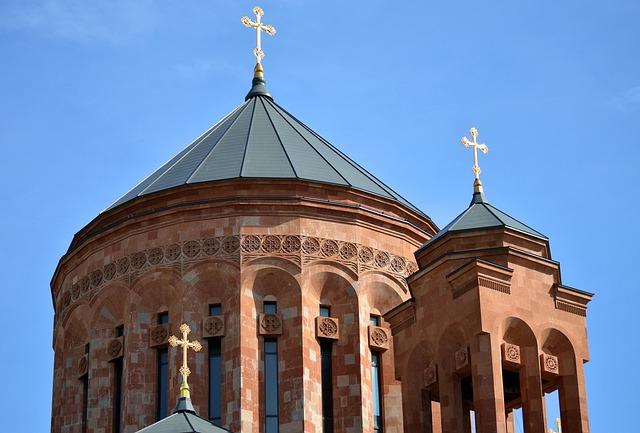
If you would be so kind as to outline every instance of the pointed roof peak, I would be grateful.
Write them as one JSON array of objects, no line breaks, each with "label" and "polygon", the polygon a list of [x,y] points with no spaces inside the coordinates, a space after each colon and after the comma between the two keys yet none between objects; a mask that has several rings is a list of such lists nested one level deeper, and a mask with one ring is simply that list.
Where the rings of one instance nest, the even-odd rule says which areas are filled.
[{"label": "pointed roof peak", "polygon": [[477,178],[474,182],[474,192],[469,207],[473,206],[475,204],[484,203],[488,203],[484,194],[482,182],[478,179]]},{"label": "pointed roof peak", "polygon": [[252,82],[252,86],[249,92],[245,97],[245,101],[257,96],[262,96],[273,100],[266,86],[266,82],[264,78],[264,71],[261,63],[257,63],[254,69],[254,74]]}]

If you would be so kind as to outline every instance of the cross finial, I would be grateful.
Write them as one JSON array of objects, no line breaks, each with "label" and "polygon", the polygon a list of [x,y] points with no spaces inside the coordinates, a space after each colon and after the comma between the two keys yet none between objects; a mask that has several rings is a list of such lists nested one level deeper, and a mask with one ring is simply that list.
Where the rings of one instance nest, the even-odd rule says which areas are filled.
[{"label": "cross finial", "polygon": [[187,357],[188,348],[190,348],[196,352],[199,352],[202,348],[201,344],[196,340],[192,341],[188,341],[188,335],[191,331],[189,326],[187,324],[183,323],[179,328],[182,334],[182,339],[179,339],[173,335],[169,337],[168,342],[172,347],[181,346],[183,351],[182,365],[179,370],[182,376],[182,382],[180,388],[180,397],[190,398],[189,386],[187,382],[187,379],[190,374],[190,369],[188,368]]},{"label": "cross finial", "polygon": [[242,24],[249,28],[256,28],[256,46],[253,52],[256,59],[256,64],[261,65],[262,58],[264,57],[264,53],[261,47],[261,34],[263,31],[269,35],[273,37],[276,33],[276,29],[271,25],[262,24],[261,19],[265,12],[258,6],[253,7],[253,12],[256,17],[255,21],[251,20],[248,16],[243,16],[241,19]]},{"label": "cross finial", "polygon": [[470,133],[472,137],[472,140],[469,140],[466,136],[461,139],[461,143],[466,147],[472,147],[474,154],[474,163],[472,167],[472,172],[473,170],[475,178],[474,185],[474,193],[483,193],[482,183],[480,177],[481,170],[478,163],[478,150],[485,154],[489,153],[488,152],[488,146],[485,144],[481,144],[477,142],[477,138],[479,134],[475,127],[470,128]]}]

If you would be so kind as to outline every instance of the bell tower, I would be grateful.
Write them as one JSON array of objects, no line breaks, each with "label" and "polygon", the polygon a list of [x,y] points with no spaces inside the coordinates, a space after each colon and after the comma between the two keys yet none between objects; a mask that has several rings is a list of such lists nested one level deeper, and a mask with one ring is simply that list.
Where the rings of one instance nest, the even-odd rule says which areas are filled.
[{"label": "bell tower", "polygon": [[560,425],[564,433],[587,433],[589,428],[583,364],[588,360],[586,324],[587,305],[593,294],[563,285],[561,279],[560,264],[551,258],[548,238],[491,205],[484,196],[476,151],[488,152],[488,147],[477,142],[478,131],[473,128],[471,141],[463,137],[463,144],[474,149],[474,193],[470,206],[415,253],[419,270],[407,279],[413,297],[384,315],[391,325],[395,345],[396,377],[402,381],[404,431],[470,433],[473,421],[477,433],[514,433],[514,410],[522,408],[524,433],[547,433],[545,394],[558,390],[560,406]]}]

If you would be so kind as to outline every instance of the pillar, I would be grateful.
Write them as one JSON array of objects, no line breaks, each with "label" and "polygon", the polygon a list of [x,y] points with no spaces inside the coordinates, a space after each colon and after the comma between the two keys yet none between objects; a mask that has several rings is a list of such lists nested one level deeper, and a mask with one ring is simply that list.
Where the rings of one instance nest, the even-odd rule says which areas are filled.
[{"label": "pillar", "polygon": [[546,422],[547,424],[544,393],[542,389],[539,356],[537,347],[533,346],[521,346],[523,367],[520,370],[520,383],[524,425],[524,429],[525,433],[547,433]]},{"label": "pillar", "polygon": [[561,417],[561,422],[563,433],[589,433],[589,428],[586,393],[583,366],[581,360],[576,358],[562,357],[560,360],[559,397]]},{"label": "pillar", "polygon": [[506,422],[502,378],[502,365],[499,342],[489,334],[481,333],[472,338],[470,347],[471,351],[472,376],[474,403],[477,433],[506,433]]}]

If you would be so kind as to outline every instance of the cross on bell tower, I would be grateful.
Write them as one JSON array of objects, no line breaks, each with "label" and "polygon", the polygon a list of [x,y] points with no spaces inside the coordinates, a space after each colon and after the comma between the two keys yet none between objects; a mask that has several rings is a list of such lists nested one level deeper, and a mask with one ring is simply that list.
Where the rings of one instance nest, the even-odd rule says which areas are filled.
[{"label": "cross on bell tower", "polygon": [[247,27],[256,29],[256,46],[253,51],[257,64],[261,64],[262,59],[265,55],[261,47],[261,34],[263,31],[272,37],[276,34],[276,30],[271,24],[262,24],[261,19],[264,14],[263,9],[258,6],[254,6],[253,11],[256,17],[255,22],[245,15],[241,18],[241,22]]},{"label": "cross on bell tower", "polygon": [[477,129],[474,127],[470,128],[470,133],[472,138],[470,141],[466,136],[461,139],[461,143],[466,147],[469,148],[469,147],[473,148],[474,158],[474,163],[472,167],[472,170],[474,173],[475,178],[474,183],[474,193],[482,193],[483,191],[482,183],[480,179],[481,170],[478,161],[478,150],[485,154],[489,153],[488,152],[488,146],[477,142],[477,138],[479,134]]}]

